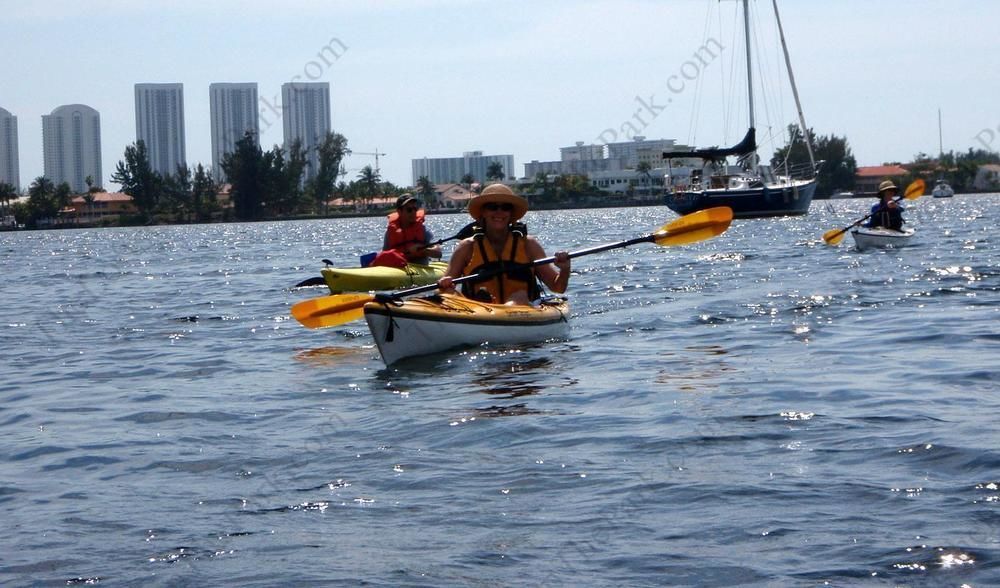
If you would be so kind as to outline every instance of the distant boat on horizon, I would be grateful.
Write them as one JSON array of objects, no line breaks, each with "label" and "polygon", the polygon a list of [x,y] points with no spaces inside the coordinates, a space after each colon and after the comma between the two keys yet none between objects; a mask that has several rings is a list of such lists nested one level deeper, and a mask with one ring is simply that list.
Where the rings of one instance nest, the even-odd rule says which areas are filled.
[{"label": "distant boat on horizon", "polygon": [[[935,198],[949,198],[954,196],[954,191],[950,185],[944,180],[943,173],[937,180],[935,186],[932,191],[932,196]],[[940,162],[943,157],[942,122],[941,121],[941,111],[939,107],[938,111],[939,141],[939,157],[938,164],[940,168]]]}]

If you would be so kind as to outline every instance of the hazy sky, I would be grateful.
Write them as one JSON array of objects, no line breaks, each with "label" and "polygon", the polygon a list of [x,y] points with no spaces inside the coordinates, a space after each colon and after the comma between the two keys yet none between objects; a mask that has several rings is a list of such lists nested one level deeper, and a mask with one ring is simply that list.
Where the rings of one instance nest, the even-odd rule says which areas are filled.
[{"label": "hazy sky", "polygon": [[[733,26],[739,4],[731,0],[543,0],[533,2],[452,0],[333,1],[329,0],[175,0],[171,2],[136,2],[132,0],[0,0],[4,24],[0,42],[0,105],[18,117],[21,179],[25,186],[42,173],[41,116],[64,104],[83,103],[100,111],[105,186],[126,146],[135,141],[134,83],[179,82],[184,84],[188,163],[211,165],[208,89],[211,82],[257,82],[261,98],[280,103],[280,84],[296,78],[330,82],[333,125],[355,151],[385,152],[379,161],[384,179],[409,186],[412,158],[460,156],[464,151],[514,155],[517,176],[531,160],[557,160],[562,146],[627,139],[639,132],[650,139],[668,138],[702,147],[739,141],[746,127],[741,41]],[[1000,90],[996,53],[1000,31],[1000,1],[986,0],[778,0],[807,124],[819,134],[846,136],[860,165],[873,165],[938,151],[938,108],[942,111],[944,149],[1000,148]],[[766,136],[795,121],[791,93],[780,69],[770,0],[752,0],[763,70],[757,124],[762,156],[774,151]],[[281,123],[270,113],[262,123],[262,145],[281,144]],[[347,161],[349,180],[375,159],[357,154]]]}]

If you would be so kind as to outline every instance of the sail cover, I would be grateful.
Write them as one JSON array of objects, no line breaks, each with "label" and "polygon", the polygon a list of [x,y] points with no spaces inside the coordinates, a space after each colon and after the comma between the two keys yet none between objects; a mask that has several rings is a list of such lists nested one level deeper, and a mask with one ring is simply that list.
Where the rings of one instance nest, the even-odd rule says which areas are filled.
[{"label": "sail cover", "polygon": [[757,147],[755,140],[755,129],[751,127],[743,139],[737,144],[728,148],[723,148],[715,147],[702,149],[698,149],[691,151],[671,151],[663,153],[663,159],[694,158],[699,158],[710,161],[716,161],[724,159],[731,156],[743,157],[755,152]]}]

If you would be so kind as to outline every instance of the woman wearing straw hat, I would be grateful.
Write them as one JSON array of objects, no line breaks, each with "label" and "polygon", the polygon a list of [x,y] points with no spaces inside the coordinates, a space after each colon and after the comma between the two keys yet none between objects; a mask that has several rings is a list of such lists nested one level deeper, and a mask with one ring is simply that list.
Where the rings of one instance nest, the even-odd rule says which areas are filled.
[{"label": "woman wearing straw hat", "polygon": [[468,211],[481,228],[481,232],[460,242],[450,260],[447,272],[438,282],[439,290],[454,291],[453,278],[485,272],[489,275],[480,280],[462,282],[462,293],[468,297],[496,303],[527,304],[541,296],[536,278],[540,280],[553,292],[564,293],[568,285],[571,264],[567,251],[556,252],[554,264],[546,264],[532,267],[530,262],[547,257],[544,250],[535,238],[526,235],[524,230],[513,224],[524,216],[528,210],[528,202],[503,184],[491,184],[470,201]]},{"label": "woman wearing straw hat", "polygon": [[880,201],[872,207],[872,215],[870,221],[866,226],[874,228],[881,227],[901,232],[904,221],[902,217],[902,213],[905,209],[901,206],[895,198],[898,191],[897,186],[890,180],[885,180],[879,184],[878,194]]}]

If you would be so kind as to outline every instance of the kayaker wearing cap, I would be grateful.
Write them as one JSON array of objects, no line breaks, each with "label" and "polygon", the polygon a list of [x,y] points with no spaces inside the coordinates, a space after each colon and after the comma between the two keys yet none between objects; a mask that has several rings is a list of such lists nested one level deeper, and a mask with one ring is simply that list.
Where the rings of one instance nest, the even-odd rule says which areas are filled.
[{"label": "kayaker wearing cap", "polygon": [[566,291],[570,274],[570,258],[566,251],[555,253],[555,262],[534,267],[524,266],[547,256],[543,248],[534,237],[528,236],[514,224],[528,212],[528,201],[513,193],[510,188],[502,184],[492,184],[470,200],[468,211],[482,228],[482,232],[459,243],[451,257],[446,275],[438,281],[439,290],[454,291],[453,278],[502,268],[516,266],[512,269],[488,276],[481,280],[462,282],[462,293],[468,297],[478,299],[489,298],[493,303],[527,304],[541,295],[535,278],[540,279],[552,292],[561,293]]},{"label": "kayaker wearing cap", "polygon": [[878,191],[879,202],[871,208],[872,216],[869,222],[866,226],[874,228],[879,227],[885,228],[901,232],[904,221],[902,217],[902,213],[905,209],[894,199],[898,191],[897,187],[891,180],[887,180],[880,183]]},{"label": "kayaker wearing cap", "polygon": [[433,234],[424,224],[424,214],[421,201],[411,194],[407,193],[397,197],[395,213],[389,215],[389,222],[385,233],[383,245],[383,252],[393,250],[397,251],[406,257],[406,262],[413,263],[428,264],[431,258],[442,258],[442,249],[440,245],[426,246],[435,239]]}]

